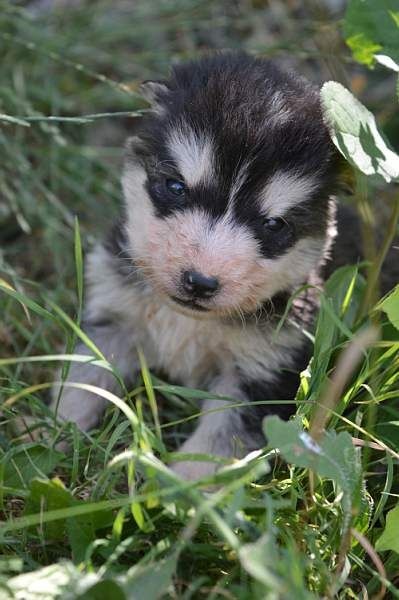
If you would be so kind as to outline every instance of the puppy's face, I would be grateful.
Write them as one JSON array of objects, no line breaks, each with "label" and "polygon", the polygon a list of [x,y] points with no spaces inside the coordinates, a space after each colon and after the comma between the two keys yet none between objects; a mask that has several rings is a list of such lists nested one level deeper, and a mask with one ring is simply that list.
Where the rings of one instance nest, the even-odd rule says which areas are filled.
[{"label": "puppy's face", "polygon": [[220,57],[177,68],[170,82],[153,87],[154,111],[144,124],[141,135],[130,142],[123,181],[128,213],[127,231],[132,257],[148,281],[179,310],[200,316],[253,312],[278,292],[292,289],[306,281],[310,271],[317,265],[323,252],[328,216],[328,195],[331,188],[332,152],[327,131],[322,121],[317,94],[304,82],[282,74],[268,63],[247,57]]}]

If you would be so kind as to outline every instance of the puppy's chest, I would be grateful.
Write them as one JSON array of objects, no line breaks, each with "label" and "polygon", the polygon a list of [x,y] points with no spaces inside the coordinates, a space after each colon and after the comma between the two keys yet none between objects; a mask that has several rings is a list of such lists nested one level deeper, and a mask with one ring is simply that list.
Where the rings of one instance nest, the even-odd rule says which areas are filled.
[{"label": "puppy's chest", "polygon": [[217,375],[225,369],[231,370],[232,366],[240,370],[244,375],[257,380],[273,380],[281,368],[289,367],[291,363],[292,351],[302,343],[294,331],[284,331],[276,340],[271,329],[262,329],[252,326],[244,327],[240,324],[226,324],[215,319],[199,320],[177,313],[167,306],[149,300],[140,316],[141,342],[150,365],[152,369],[166,372],[171,381],[175,381],[191,387],[204,387]]},{"label": "puppy's chest", "polygon": [[229,352],[225,342],[225,337],[219,327],[209,321],[201,321],[179,314],[168,307],[154,302],[147,305],[142,322],[145,328],[145,334],[147,353],[153,369],[165,371],[171,379],[193,387],[203,387],[217,373],[222,363],[228,360]]}]

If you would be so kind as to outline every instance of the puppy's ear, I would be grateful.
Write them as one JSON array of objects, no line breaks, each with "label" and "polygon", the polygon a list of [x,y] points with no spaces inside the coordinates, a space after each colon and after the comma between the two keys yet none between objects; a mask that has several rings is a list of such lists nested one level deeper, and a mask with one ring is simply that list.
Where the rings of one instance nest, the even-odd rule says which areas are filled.
[{"label": "puppy's ear", "polygon": [[162,112],[165,101],[170,92],[170,90],[166,82],[161,80],[157,81],[145,81],[141,84],[139,89],[140,93],[151,106],[154,111],[159,113]]},{"label": "puppy's ear", "polygon": [[125,145],[125,165],[133,162],[136,163],[140,162],[140,160],[146,156],[146,147],[144,141],[138,136],[131,136],[126,140]]}]

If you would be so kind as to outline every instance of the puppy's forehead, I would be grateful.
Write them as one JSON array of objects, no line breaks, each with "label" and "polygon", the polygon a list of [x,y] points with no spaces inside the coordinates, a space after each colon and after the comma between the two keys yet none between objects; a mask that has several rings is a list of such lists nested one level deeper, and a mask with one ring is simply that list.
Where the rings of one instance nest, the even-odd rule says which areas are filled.
[{"label": "puppy's forehead", "polygon": [[321,186],[316,176],[309,174],[299,174],[294,171],[280,170],[274,173],[268,180],[258,195],[258,203],[261,213],[269,217],[279,217],[284,215],[291,209],[300,204],[305,203],[310,199],[316,190]]},{"label": "puppy's forehead", "polygon": [[196,131],[182,121],[169,130],[166,137],[166,147],[180,174],[190,188],[202,188],[205,192],[210,190],[220,196],[225,196],[225,207],[231,207],[234,203],[238,209],[240,197],[250,195],[253,203],[265,214],[276,217],[301,202],[307,201],[318,186],[317,175],[301,173],[294,169],[277,168],[271,172],[263,161],[252,154],[249,147],[246,154],[241,150],[239,157],[234,156],[234,151],[222,150],[216,136],[209,131]]},{"label": "puppy's forehead", "polygon": [[215,148],[212,135],[209,133],[196,131],[187,124],[182,122],[177,124],[168,131],[166,138],[166,146],[181,175],[189,187],[194,187],[200,184],[204,185],[213,183],[216,172],[216,161]]},{"label": "puppy's forehead", "polygon": [[286,202],[289,207],[293,205],[297,196],[299,201],[313,191],[323,177],[328,149],[322,147],[324,141],[312,134],[313,123],[309,129],[297,119],[287,120],[286,115],[281,120],[274,115],[267,114],[267,106],[262,114],[251,115],[251,123],[243,107],[236,107],[236,112],[230,113],[214,106],[212,112],[204,113],[206,106],[195,114],[187,108],[178,120],[170,121],[164,135],[166,152],[189,188],[204,187],[211,187],[231,202],[245,190],[253,199],[258,196],[263,197],[265,205],[278,202],[272,195],[282,198],[285,190],[289,197]]}]

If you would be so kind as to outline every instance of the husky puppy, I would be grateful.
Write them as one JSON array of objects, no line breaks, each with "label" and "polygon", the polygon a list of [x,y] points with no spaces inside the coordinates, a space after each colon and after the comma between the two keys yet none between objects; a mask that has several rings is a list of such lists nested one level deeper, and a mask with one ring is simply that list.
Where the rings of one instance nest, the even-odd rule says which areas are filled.
[{"label": "husky puppy", "polygon": [[[226,457],[239,456],[265,443],[261,430],[262,417],[273,412],[287,418],[294,408],[276,401],[294,399],[300,374],[308,362],[311,350],[306,334],[317,308],[317,294],[312,286],[295,297],[282,327],[275,331],[292,293],[303,285],[317,286],[333,235],[335,210],[331,199],[336,177],[336,156],[322,114],[318,91],[303,78],[283,72],[271,62],[243,54],[224,53],[174,67],[168,81],[143,83],[143,89],[153,108],[142,121],[138,136],[128,140],[123,181],[125,208],[121,218],[109,237],[88,255],[86,270],[87,283],[84,330],[124,378],[130,381],[138,371],[137,347],[141,347],[152,370],[166,373],[170,381],[220,394],[248,404],[242,408],[229,408],[229,402],[211,399],[203,404],[204,410],[225,408],[204,415],[180,450],[187,453],[207,453]],[[57,415],[87,431],[99,422],[107,401],[78,389],[63,388]],[[111,373],[95,366],[75,364],[70,369],[68,380],[90,383],[118,393],[118,383]],[[184,477],[193,479],[214,472],[215,463],[205,462],[177,462],[173,468]],[[254,399],[274,403],[250,406]],[[83,344],[78,345],[76,353],[88,353]]]}]

